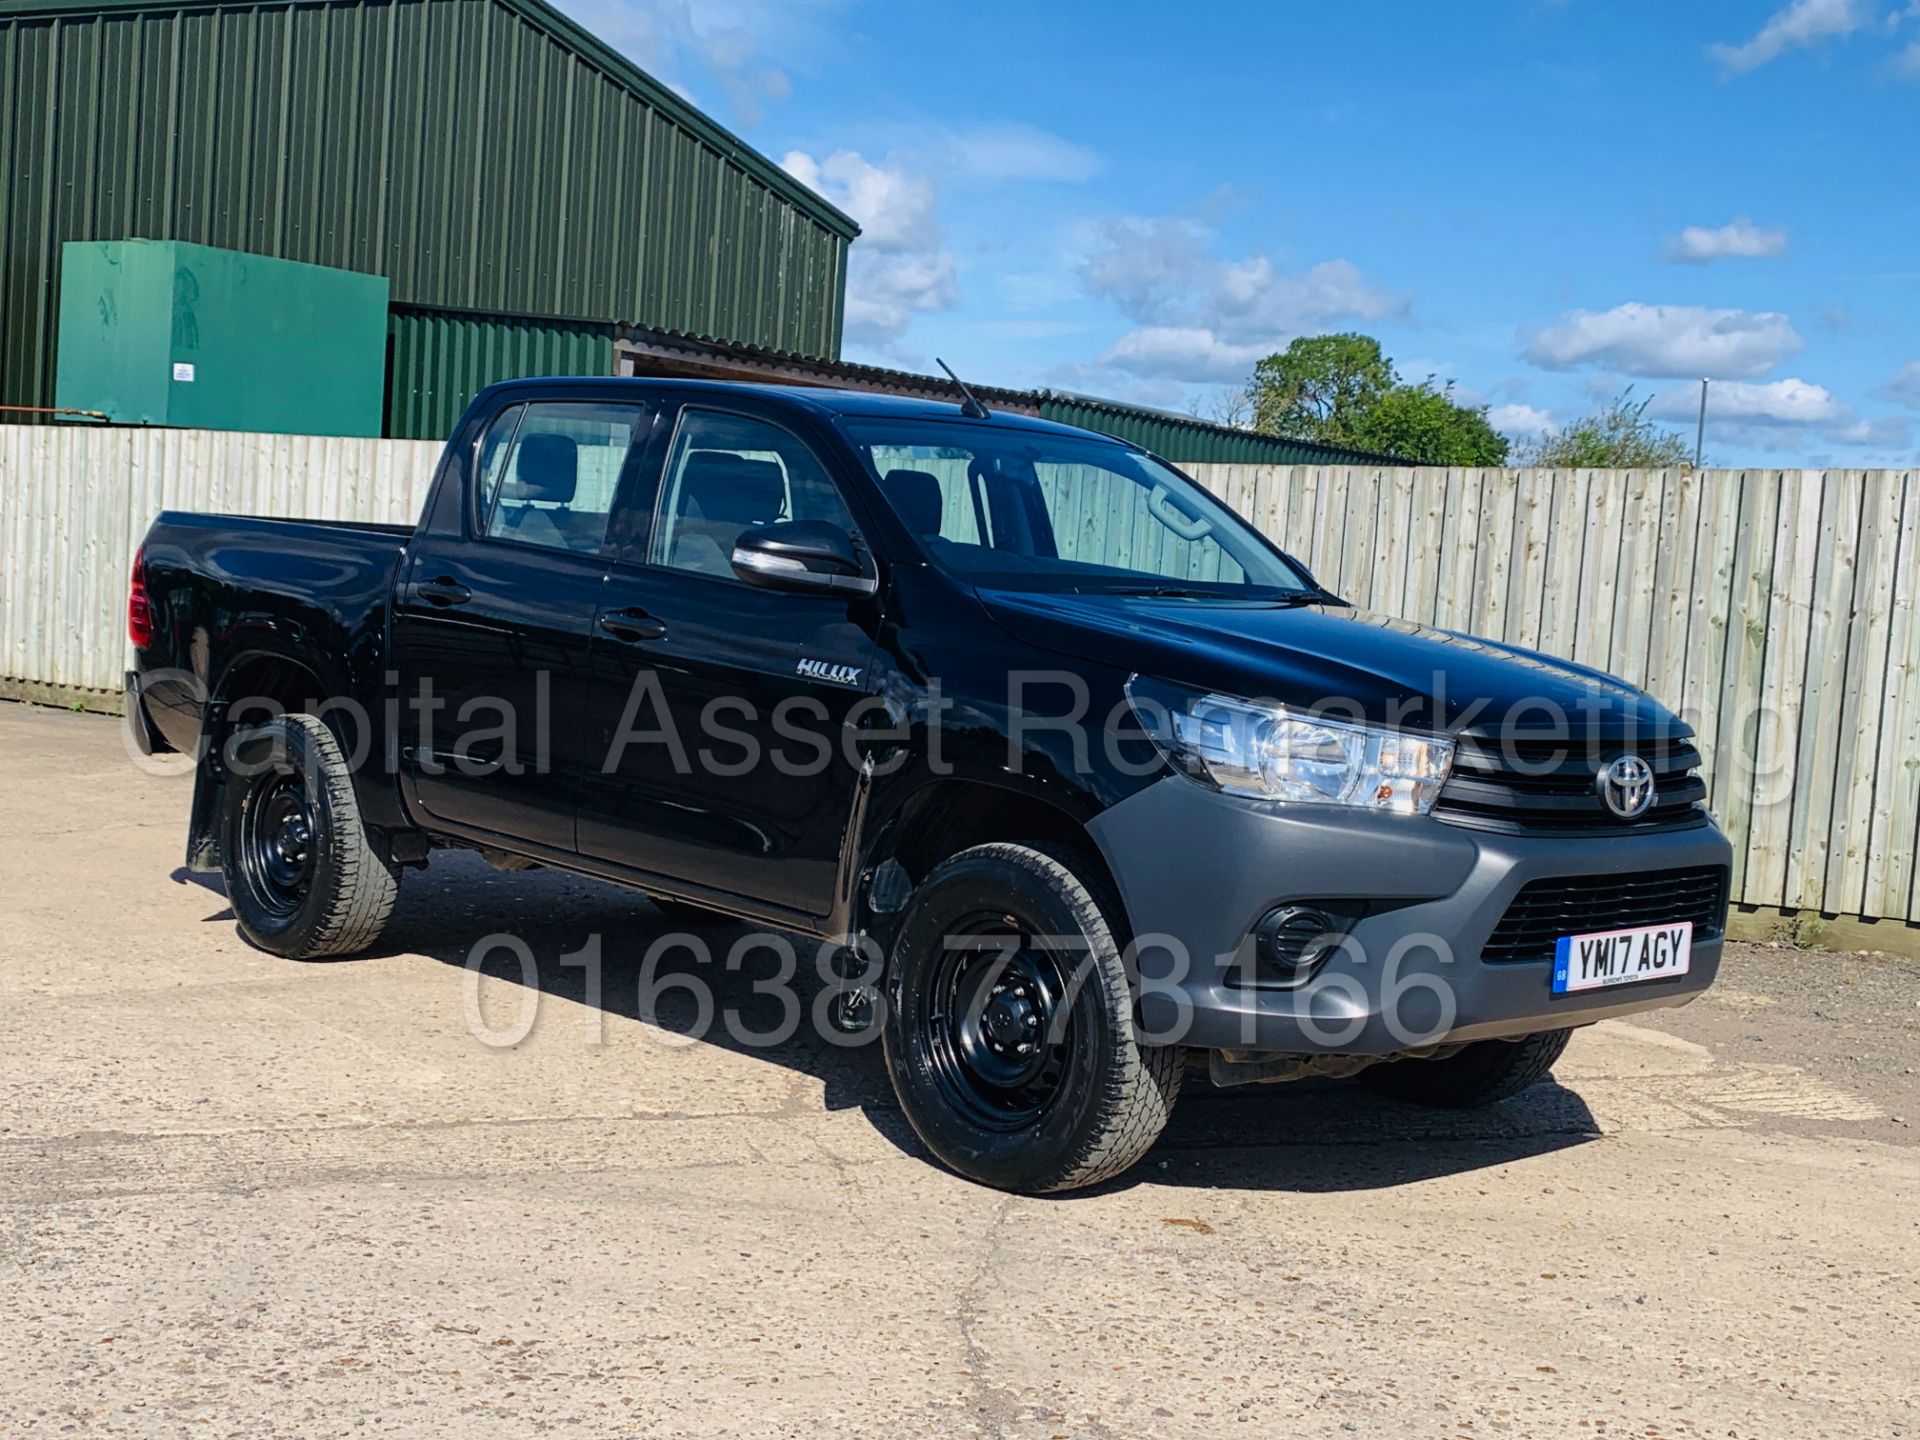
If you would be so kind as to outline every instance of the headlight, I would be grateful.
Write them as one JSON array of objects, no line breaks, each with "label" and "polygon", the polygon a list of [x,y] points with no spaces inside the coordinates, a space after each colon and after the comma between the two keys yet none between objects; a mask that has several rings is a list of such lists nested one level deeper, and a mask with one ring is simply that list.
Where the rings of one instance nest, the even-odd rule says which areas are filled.
[{"label": "headlight", "polygon": [[1140,723],[1182,773],[1230,794],[1301,803],[1333,804],[1394,813],[1423,814],[1430,810],[1450,770],[1454,747],[1449,740],[1316,717],[1217,694],[1205,694],[1136,675],[1128,683],[1128,694]]}]

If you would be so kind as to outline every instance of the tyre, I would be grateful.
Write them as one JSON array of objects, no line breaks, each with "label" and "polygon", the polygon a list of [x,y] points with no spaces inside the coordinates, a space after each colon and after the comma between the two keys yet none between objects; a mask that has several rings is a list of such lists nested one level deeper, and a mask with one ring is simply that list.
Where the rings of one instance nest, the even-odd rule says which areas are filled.
[{"label": "tyre", "polygon": [[266,952],[299,960],[353,954],[370,946],[380,933],[397,899],[398,871],[362,821],[349,768],[332,732],[317,718],[294,713],[247,731],[235,748],[235,763],[227,780],[221,830],[221,862],[229,900],[245,940]]},{"label": "tyre", "polygon": [[995,843],[964,850],[936,867],[912,894],[888,967],[883,1045],[888,1072],[902,1109],[917,1135],[943,1164],[967,1178],[1000,1189],[1036,1194],[1093,1185],[1127,1170],[1162,1132],[1178,1094],[1182,1070],[1180,1049],[1142,1045],[1135,1036],[1132,991],[1117,938],[1119,910],[1069,854],[1035,846]]},{"label": "tyre", "polygon": [[1441,1059],[1405,1059],[1374,1065],[1360,1072],[1358,1080],[1372,1090],[1397,1099],[1438,1108],[1461,1109],[1484,1107],[1511,1098],[1544,1078],[1566,1049],[1571,1031],[1557,1030],[1532,1034],[1518,1041],[1489,1040],[1470,1043],[1458,1052]]}]

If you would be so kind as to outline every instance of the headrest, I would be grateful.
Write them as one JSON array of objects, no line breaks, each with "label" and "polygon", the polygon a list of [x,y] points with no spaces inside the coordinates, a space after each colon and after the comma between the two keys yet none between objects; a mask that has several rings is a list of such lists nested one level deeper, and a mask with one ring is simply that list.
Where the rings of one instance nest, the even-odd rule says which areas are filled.
[{"label": "headrest", "polygon": [[786,491],[783,471],[777,462],[749,458],[725,451],[696,451],[689,457],[682,477],[683,501],[705,520],[751,526],[777,520],[784,503]]},{"label": "headrest", "polygon": [[514,501],[568,504],[574,497],[577,484],[578,462],[577,442],[569,436],[553,433],[535,433],[523,436],[519,443],[513,476],[504,487],[503,498]]},{"label": "headrest", "polygon": [[901,468],[888,471],[883,482],[883,491],[910,530],[917,535],[932,536],[940,533],[944,504],[944,495],[937,477],[929,472]]}]

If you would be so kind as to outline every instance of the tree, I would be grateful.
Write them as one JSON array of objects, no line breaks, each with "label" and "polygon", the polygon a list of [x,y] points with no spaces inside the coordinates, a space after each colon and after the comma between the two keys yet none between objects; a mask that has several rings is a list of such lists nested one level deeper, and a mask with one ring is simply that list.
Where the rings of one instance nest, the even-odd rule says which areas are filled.
[{"label": "tree", "polygon": [[1510,443],[1489,422],[1485,407],[1464,407],[1452,398],[1452,384],[1436,389],[1429,380],[1416,385],[1402,383],[1392,386],[1350,426],[1351,440],[1341,442],[1357,448],[1425,464],[1467,466],[1497,466],[1506,463]]},{"label": "tree", "polygon": [[1452,386],[1436,387],[1430,379],[1414,385],[1401,380],[1376,339],[1355,332],[1297,338],[1285,350],[1258,362],[1247,388],[1257,431],[1389,454],[1424,464],[1499,465],[1507,459],[1508,443],[1488,422],[1485,407],[1465,407],[1453,398]]},{"label": "tree", "polygon": [[1346,444],[1333,438],[1392,387],[1397,379],[1377,340],[1359,334],[1347,333],[1296,338],[1284,351],[1258,361],[1248,387],[1256,429],[1267,433]]},{"label": "tree", "polygon": [[1575,420],[1559,430],[1521,446],[1519,464],[1555,468],[1632,468],[1665,469],[1690,464],[1692,456],[1684,436],[1646,420],[1644,413],[1652,397],[1633,403],[1630,388],[1600,411]]}]

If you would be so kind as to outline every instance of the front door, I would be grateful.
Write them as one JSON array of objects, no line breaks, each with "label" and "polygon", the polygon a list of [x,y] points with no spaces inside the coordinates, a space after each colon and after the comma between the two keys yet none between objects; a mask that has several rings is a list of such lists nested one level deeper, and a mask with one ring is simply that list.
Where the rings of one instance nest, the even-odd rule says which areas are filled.
[{"label": "front door", "polygon": [[420,536],[399,596],[393,628],[395,668],[400,678],[401,772],[411,798],[432,823],[572,851],[580,772],[594,763],[596,752],[577,722],[589,700],[588,663],[594,620],[607,573],[610,520],[632,457],[643,449],[656,407],[640,403],[533,402],[509,407],[488,427],[474,471],[469,520],[460,533]]},{"label": "front door", "polygon": [[666,458],[655,516],[641,563],[614,566],[604,591],[593,655],[595,727],[607,747],[598,773],[584,778],[578,836],[583,854],[816,915],[827,913],[856,790],[859,756],[848,754],[848,735],[868,688],[879,610],[873,596],[775,591],[747,585],[728,563],[734,537],[746,527],[775,520],[824,519],[856,533],[854,521],[826,469],[802,440],[766,419],[691,406],[681,414]]}]

